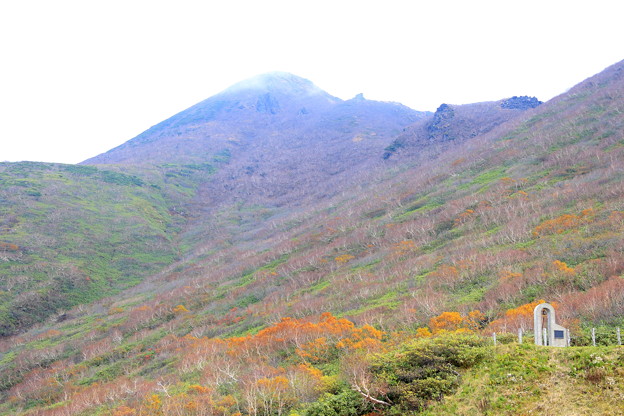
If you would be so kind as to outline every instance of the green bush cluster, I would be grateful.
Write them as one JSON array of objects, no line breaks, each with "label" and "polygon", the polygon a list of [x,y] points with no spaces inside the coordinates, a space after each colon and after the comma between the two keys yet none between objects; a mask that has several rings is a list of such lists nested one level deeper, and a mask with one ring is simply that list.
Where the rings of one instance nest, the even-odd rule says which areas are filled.
[{"label": "green bush cluster", "polygon": [[[595,334],[597,346],[611,346],[618,345],[616,328],[609,326],[597,326]],[[571,344],[574,346],[592,346],[592,329],[589,327],[584,328],[578,333],[571,337]],[[624,330],[622,330],[621,337],[624,337]]]},{"label": "green bush cluster", "polygon": [[394,351],[380,355],[375,358],[371,367],[373,374],[388,386],[387,400],[392,404],[391,414],[403,414],[407,412],[421,410],[427,406],[430,401],[440,400],[445,395],[452,393],[460,383],[460,370],[471,367],[483,360],[488,348],[484,339],[475,335],[465,334],[448,334],[443,336],[427,339],[419,339],[404,345]]},{"label": "green bush cluster", "polygon": [[326,393],[308,407],[303,414],[306,416],[358,416],[366,414],[372,410],[372,406],[363,400],[361,396],[356,392],[345,386],[336,393]]}]

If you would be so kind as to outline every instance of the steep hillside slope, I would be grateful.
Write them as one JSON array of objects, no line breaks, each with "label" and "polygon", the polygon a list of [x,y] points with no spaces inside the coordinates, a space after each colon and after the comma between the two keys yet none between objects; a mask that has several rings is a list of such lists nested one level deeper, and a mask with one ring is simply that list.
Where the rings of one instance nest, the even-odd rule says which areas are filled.
[{"label": "steep hillside slope", "polygon": [[[212,97],[162,122],[120,146],[84,162],[86,164],[132,164],[190,162],[202,161],[220,154],[226,154],[235,159],[241,154],[248,159],[293,150],[300,152],[302,148],[311,145],[316,146],[327,155],[339,150],[350,154],[359,152],[362,148],[377,147],[391,139],[404,127],[427,115],[396,103],[377,102],[365,100],[361,94],[351,100],[343,101],[324,92],[309,81],[291,74],[278,72],[261,75],[239,83]],[[251,151],[253,156],[244,155]]]},{"label": "steep hillside slope", "polygon": [[[0,336],[10,334],[68,308],[116,293],[139,282],[146,276],[154,273],[175,261],[180,252],[176,240],[176,235],[185,221],[181,207],[195,192],[196,184],[192,181],[209,176],[216,169],[207,163],[200,166],[169,166],[161,172],[141,171],[141,178],[114,170],[99,169],[95,167],[24,162],[0,165]],[[184,181],[179,176],[179,172],[184,172]]]},{"label": "steep hillside slope", "polygon": [[[360,97],[347,101],[338,100],[306,80],[286,73],[271,73],[242,82],[163,122],[123,145],[91,160],[101,167],[36,164],[3,164],[4,224],[0,240],[4,244],[1,282],[2,298],[0,335],[5,335],[70,307],[109,295],[134,284],[167,265],[209,236],[214,225],[210,220],[218,208],[241,203],[273,207],[324,193],[340,192],[340,187],[319,189],[313,186],[339,176],[342,184],[376,165],[375,156],[401,128],[425,115],[398,104],[368,101]],[[179,233],[186,230],[188,236],[180,238]]]},{"label": "steep hillside slope", "polygon": [[[211,205],[211,201],[249,200],[253,203],[276,205],[295,202],[304,197],[317,197],[337,191],[336,186],[350,181],[379,165],[378,156],[403,128],[428,115],[428,113],[414,111],[400,104],[366,100],[360,95],[351,100],[343,101],[324,92],[309,81],[287,73],[270,73],[241,82],[153,127],[130,141],[106,153],[87,160],[84,164],[128,164],[198,163],[216,157],[228,161],[228,166],[223,168],[215,179],[207,184],[200,204]],[[318,184],[328,184],[319,190]]]},{"label": "steep hillside slope", "polygon": [[426,118],[405,129],[386,150],[384,158],[388,159],[397,151],[406,156],[412,158],[423,152],[438,153],[447,148],[454,146],[459,142],[487,133],[496,127],[518,116],[523,112],[539,106],[542,102],[533,97],[522,96],[496,101],[462,105],[454,105],[442,104],[436,111],[432,117]]},{"label": "steep hillside slope", "polygon": [[[563,406],[570,413],[604,408],[605,397],[615,406],[623,383],[621,347],[586,347],[550,354],[547,349],[515,345],[493,349],[479,333],[499,332],[500,341],[513,339],[516,329],[530,329],[532,307],[542,298],[557,304],[559,318],[571,329],[574,345],[588,345],[587,325],[599,325],[598,343],[611,345],[624,313],[624,65],[622,61],[548,102],[499,123],[497,117],[475,137],[448,139],[451,133],[475,131],[465,125],[456,131],[429,120],[450,133],[433,139],[446,144],[423,157],[401,150],[363,180],[342,183],[322,198],[307,198],[303,204],[253,202],[268,189],[239,191],[236,198],[214,202],[210,181],[202,178],[200,192],[180,208],[189,221],[178,236],[184,249],[176,263],[117,296],[70,311],[64,322],[47,322],[0,343],[1,414],[33,415],[102,414],[304,414],[308,416],[333,414],[467,414],[515,414]],[[553,393],[578,394],[578,387],[587,393],[577,407],[571,407]],[[561,379],[557,391],[534,388]],[[168,177],[184,180],[186,171],[178,169]],[[212,176],[233,166],[231,161]]]},{"label": "steep hillside slope", "polygon": [[223,315],[233,307],[246,308],[233,329],[198,319],[194,328],[202,327],[207,334],[237,331],[263,324],[268,316],[306,316],[325,310],[362,320],[390,326],[425,321],[446,309],[468,310],[477,306],[493,320],[502,310],[544,297],[561,302],[563,317],[591,320],[614,320],[620,313],[619,298],[598,299],[600,293],[620,286],[622,261],[619,215],[622,211],[621,186],[622,95],[621,63],[559,97],[481,135],[447,150],[438,157],[410,168],[396,164],[384,175],[355,184],[334,197],[288,210],[244,203],[221,206],[209,219],[197,218],[206,232],[198,241],[197,250],[185,257],[175,273],[165,278],[172,284],[205,287],[197,298],[183,296],[176,301]]},{"label": "steep hillside slope", "polygon": [[185,110],[149,129],[135,138],[103,154],[84,162],[90,164],[115,163],[132,163],[136,164],[172,162],[180,161],[191,162],[206,159],[222,151],[246,144],[253,139],[264,138],[278,132],[291,134],[314,123],[325,112],[339,104],[341,100],[326,93],[307,80],[285,73],[270,73],[241,82],[212,97]]}]

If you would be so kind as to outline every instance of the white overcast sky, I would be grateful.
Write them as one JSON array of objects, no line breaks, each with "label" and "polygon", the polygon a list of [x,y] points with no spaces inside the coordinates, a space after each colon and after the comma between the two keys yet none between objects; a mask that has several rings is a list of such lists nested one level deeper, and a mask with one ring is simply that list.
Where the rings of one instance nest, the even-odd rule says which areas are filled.
[{"label": "white overcast sky", "polygon": [[624,57],[624,4],[619,0],[564,1],[552,0],[444,0],[412,1],[376,0],[285,1],[263,0],[145,1],[133,0],[0,0],[0,161],[26,160],[75,163],[119,145],[153,125],[243,79],[269,71],[286,71],[307,78],[331,94],[347,100],[362,91],[367,99],[397,101],[418,110],[434,110],[442,102],[458,104],[494,100],[515,95],[534,95],[546,101]]}]

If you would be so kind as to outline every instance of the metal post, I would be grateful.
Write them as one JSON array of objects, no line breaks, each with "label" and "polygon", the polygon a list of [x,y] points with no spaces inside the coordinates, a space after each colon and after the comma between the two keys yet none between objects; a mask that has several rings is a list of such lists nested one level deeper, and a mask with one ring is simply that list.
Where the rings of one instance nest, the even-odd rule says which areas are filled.
[{"label": "metal post", "polygon": [[620,328],[618,326],[616,333],[617,331],[617,339],[618,345],[622,345],[621,338]]},{"label": "metal post", "polygon": [[519,328],[518,331],[518,343],[521,344],[522,344],[523,340],[523,335],[522,328]]},{"label": "metal post", "polygon": [[566,329],[566,335],[567,343],[567,347],[570,347],[571,345],[571,337],[570,330],[568,329]]},{"label": "metal post", "polygon": [[596,344],[596,341],[595,328],[592,328],[592,344],[595,348]]},{"label": "metal post", "polygon": [[541,344],[545,346],[549,345],[548,342],[548,335],[547,330],[548,329],[544,328],[542,330],[543,344]]},{"label": "metal post", "polygon": [[494,346],[498,345],[497,344],[497,342],[496,333],[494,333],[496,332],[492,333],[493,341]]}]

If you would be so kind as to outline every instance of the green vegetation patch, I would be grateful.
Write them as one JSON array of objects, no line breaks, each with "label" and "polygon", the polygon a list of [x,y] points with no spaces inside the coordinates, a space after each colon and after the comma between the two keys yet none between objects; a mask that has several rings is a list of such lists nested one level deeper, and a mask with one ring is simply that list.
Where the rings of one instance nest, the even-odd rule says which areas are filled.
[{"label": "green vegetation patch", "polygon": [[485,345],[483,338],[471,335],[461,335],[451,334],[444,336],[426,339],[421,339],[406,343],[394,351],[380,355],[374,358],[371,368],[373,374],[387,385],[387,400],[391,404],[391,414],[412,414],[428,407],[430,403],[454,392],[461,383],[461,370],[473,367],[482,361],[487,355],[488,349]]},{"label": "green vegetation patch", "polygon": [[405,209],[405,211],[393,218],[397,221],[404,220],[415,214],[420,214],[429,212],[444,205],[444,202],[436,198],[432,199],[426,198],[417,201]]},{"label": "green vegetation patch", "polygon": [[[146,180],[137,176],[91,166],[36,163],[18,163],[14,164],[0,164],[0,186],[8,191],[0,202],[0,212],[7,221],[0,222],[0,241],[18,248],[10,262],[0,262],[0,292],[11,293],[12,297],[0,296],[0,335],[8,335],[21,328],[42,320],[60,310],[117,293],[123,289],[141,282],[144,277],[173,262],[179,255],[170,234],[182,221],[170,207],[180,203],[180,193],[154,175],[150,180],[158,181],[158,187],[145,186]],[[211,169],[202,165],[190,165],[186,168],[194,171]]]},{"label": "green vegetation patch", "polygon": [[506,176],[507,168],[503,167],[498,167],[486,171],[480,174],[474,178],[472,180],[469,184],[470,186],[475,185],[487,185],[499,180]]}]

